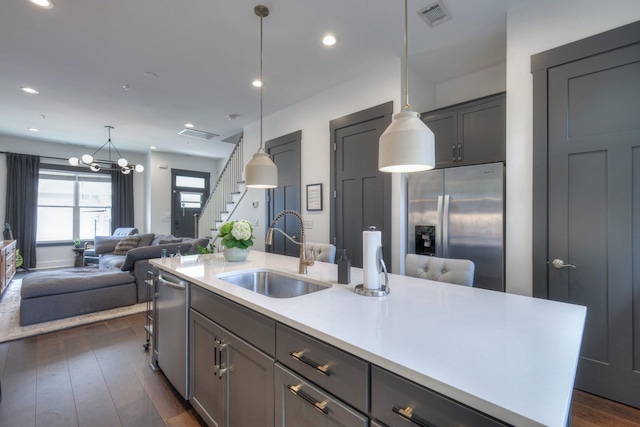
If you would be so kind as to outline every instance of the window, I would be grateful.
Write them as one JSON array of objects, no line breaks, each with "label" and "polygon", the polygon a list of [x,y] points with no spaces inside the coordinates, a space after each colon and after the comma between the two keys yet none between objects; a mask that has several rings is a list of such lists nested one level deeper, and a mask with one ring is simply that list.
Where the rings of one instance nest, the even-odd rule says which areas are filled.
[{"label": "window", "polygon": [[97,235],[111,235],[111,175],[93,172],[79,172],[68,170],[59,170],[53,166],[41,167],[39,177],[37,239],[37,243],[69,242],[76,238],[83,239],[92,239]]}]

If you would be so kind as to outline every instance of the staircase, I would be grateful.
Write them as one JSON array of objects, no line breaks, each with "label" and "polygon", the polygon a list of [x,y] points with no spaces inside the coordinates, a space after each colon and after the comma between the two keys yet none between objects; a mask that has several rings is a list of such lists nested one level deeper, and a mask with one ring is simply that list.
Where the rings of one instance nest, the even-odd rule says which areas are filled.
[{"label": "staircase", "polygon": [[242,176],[244,164],[243,159],[243,139],[241,136],[223,169],[214,187],[213,191],[205,204],[198,218],[198,236],[204,236],[211,239],[215,242],[218,227],[230,218],[246,192],[246,190]]}]

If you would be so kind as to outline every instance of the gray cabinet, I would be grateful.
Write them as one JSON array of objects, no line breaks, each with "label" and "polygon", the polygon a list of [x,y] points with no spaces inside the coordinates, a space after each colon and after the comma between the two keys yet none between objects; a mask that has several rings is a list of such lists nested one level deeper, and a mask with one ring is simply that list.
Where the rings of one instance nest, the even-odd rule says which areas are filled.
[{"label": "gray cabinet", "polygon": [[284,427],[296,427],[300,426],[311,427],[324,427],[359,426],[364,427],[368,426],[368,418],[313,384],[280,365],[276,363],[275,374],[275,381],[276,425]]},{"label": "gray cabinet", "polygon": [[422,119],[435,134],[435,145],[436,168],[440,168],[505,161],[506,153],[506,104],[505,93],[488,97],[429,112],[422,114]]},{"label": "gray cabinet", "polygon": [[502,422],[476,411],[450,399],[380,368],[372,365],[371,372],[371,413],[372,417],[390,427],[408,427],[408,421],[412,425],[427,427],[455,427],[462,426],[487,427],[506,426]]},{"label": "gray cabinet", "polygon": [[[191,301],[191,341],[190,355],[191,403],[197,411],[210,426],[242,427],[247,426],[274,426],[274,358],[244,338],[251,335],[264,346],[275,348],[275,322],[210,292],[194,286]],[[236,335],[220,323],[231,325],[237,330],[244,331],[245,335]]]}]

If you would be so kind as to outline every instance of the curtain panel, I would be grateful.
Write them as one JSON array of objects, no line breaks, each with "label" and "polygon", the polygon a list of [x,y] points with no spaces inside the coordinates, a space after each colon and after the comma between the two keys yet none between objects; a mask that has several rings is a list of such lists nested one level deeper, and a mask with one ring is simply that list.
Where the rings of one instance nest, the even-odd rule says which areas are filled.
[{"label": "curtain panel", "polygon": [[37,206],[38,200],[38,183],[40,160],[39,156],[10,153],[5,153],[7,169],[6,192],[5,221],[12,227],[14,237],[17,241],[17,246],[23,258],[23,267],[27,269],[36,267]]},{"label": "curtain panel", "polygon": [[125,175],[118,170],[111,171],[112,189],[112,206],[111,215],[112,233],[116,228],[123,227],[134,227],[134,206],[133,183],[133,173]]}]

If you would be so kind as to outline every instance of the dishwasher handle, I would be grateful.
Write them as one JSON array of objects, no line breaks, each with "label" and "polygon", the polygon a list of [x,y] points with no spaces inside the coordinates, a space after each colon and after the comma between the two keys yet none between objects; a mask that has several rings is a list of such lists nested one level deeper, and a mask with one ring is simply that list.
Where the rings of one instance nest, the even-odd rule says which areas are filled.
[{"label": "dishwasher handle", "polygon": [[158,276],[159,285],[165,285],[172,288],[182,290],[186,290],[187,281],[184,280],[172,275],[162,272]]}]

